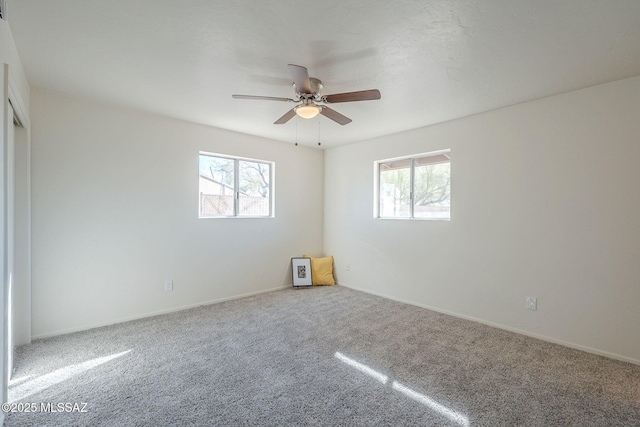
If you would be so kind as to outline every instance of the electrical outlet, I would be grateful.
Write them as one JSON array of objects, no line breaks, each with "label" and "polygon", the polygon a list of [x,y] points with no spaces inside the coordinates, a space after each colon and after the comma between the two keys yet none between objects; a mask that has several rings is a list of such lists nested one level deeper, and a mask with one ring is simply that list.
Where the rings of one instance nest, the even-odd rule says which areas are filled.
[{"label": "electrical outlet", "polygon": [[526,300],[526,308],[530,310],[537,310],[537,298],[535,297],[527,297]]},{"label": "electrical outlet", "polygon": [[348,263],[345,268],[346,271],[350,271],[351,267],[350,263],[349,265]]},{"label": "electrical outlet", "polygon": [[172,280],[168,279],[170,280],[165,280],[164,287],[165,291],[172,291],[173,289],[173,280]]}]

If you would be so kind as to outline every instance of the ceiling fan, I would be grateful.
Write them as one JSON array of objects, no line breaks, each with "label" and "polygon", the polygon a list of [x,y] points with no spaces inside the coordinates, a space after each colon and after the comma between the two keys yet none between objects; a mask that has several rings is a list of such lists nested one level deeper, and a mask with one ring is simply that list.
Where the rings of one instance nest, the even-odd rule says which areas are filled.
[{"label": "ceiling fan", "polygon": [[307,68],[298,65],[288,64],[289,72],[293,80],[293,85],[296,95],[296,99],[288,98],[245,95],[231,95],[236,99],[251,99],[279,101],[301,103],[294,107],[273,123],[276,124],[283,124],[287,122],[296,115],[308,119],[315,117],[320,114],[342,125],[349,124],[352,120],[323,104],[372,100],[377,100],[381,98],[379,90],[375,89],[326,95],[320,95],[324,84],[318,79],[309,77]]}]

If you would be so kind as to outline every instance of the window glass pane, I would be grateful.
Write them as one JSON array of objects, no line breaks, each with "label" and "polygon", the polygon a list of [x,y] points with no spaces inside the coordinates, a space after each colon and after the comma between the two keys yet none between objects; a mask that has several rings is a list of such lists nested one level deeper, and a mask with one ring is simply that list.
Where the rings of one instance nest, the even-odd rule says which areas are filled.
[{"label": "window glass pane", "polygon": [[258,162],[245,161],[241,160],[239,163],[239,215],[248,216],[270,216],[270,204],[269,200],[270,194],[270,164]]},{"label": "window glass pane", "polygon": [[415,198],[414,205],[414,217],[419,218],[450,219],[450,162],[420,162],[417,158],[414,173]]},{"label": "window glass pane", "polygon": [[229,159],[203,155],[199,155],[199,163],[200,213],[200,217],[215,216],[234,216],[234,168],[235,163],[233,159]]},{"label": "window glass pane", "polygon": [[380,203],[379,212],[379,217],[410,217],[410,173],[411,159],[406,160],[379,164],[379,199]]}]

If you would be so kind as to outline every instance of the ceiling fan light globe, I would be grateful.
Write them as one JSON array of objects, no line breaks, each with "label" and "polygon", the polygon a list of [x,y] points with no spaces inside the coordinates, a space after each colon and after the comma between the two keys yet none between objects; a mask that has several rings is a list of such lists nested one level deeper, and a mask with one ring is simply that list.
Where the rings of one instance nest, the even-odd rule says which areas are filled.
[{"label": "ceiling fan light globe", "polygon": [[316,105],[300,105],[302,106],[298,106],[295,110],[296,114],[301,117],[306,119],[310,119],[316,117],[320,112],[320,107]]}]

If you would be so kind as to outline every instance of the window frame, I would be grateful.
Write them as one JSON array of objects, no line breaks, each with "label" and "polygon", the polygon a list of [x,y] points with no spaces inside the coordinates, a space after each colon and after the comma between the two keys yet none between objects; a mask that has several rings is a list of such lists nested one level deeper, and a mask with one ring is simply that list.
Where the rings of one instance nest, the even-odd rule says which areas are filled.
[{"label": "window frame", "polygon": [[[448,162],[451,168],[451,149],[444,149],[435,151],[406,156],[397,157],[374,161],[374,192],[373,215],[374,219],[409,220],[446,221],[451,221],[451,206],[449,206],[449,216],[445,218],[419,217],[415,217],[415,176],[416,160],[432,157],[444,155],[448,158]],[[402,217],[400,216],[381,216],[380,202],[380,165],[387,163],[404,161],[410,159],[409,174],[409,216]]]},{"label": "window frame", "polygon": [[[200,183],[198,183],[198,219],[226,219],[230,218],[247,219],[266,219],[275,217],[275,162],[273,161],[223,154],[201,151],[199,151],[198,158],[198,180],[200,180],[200,172],[199,165],[201,156],[206,156],[234,161],[233,192],[234,201],[233,206],[233,215],[202,216],[202,192],[200,188]],[[269,187],[268,191],[269,211],[269,215],[244,215],[240,214],[240,192],[239,188],[240,182],[240,163],[242,161],[269,165]]]}]

